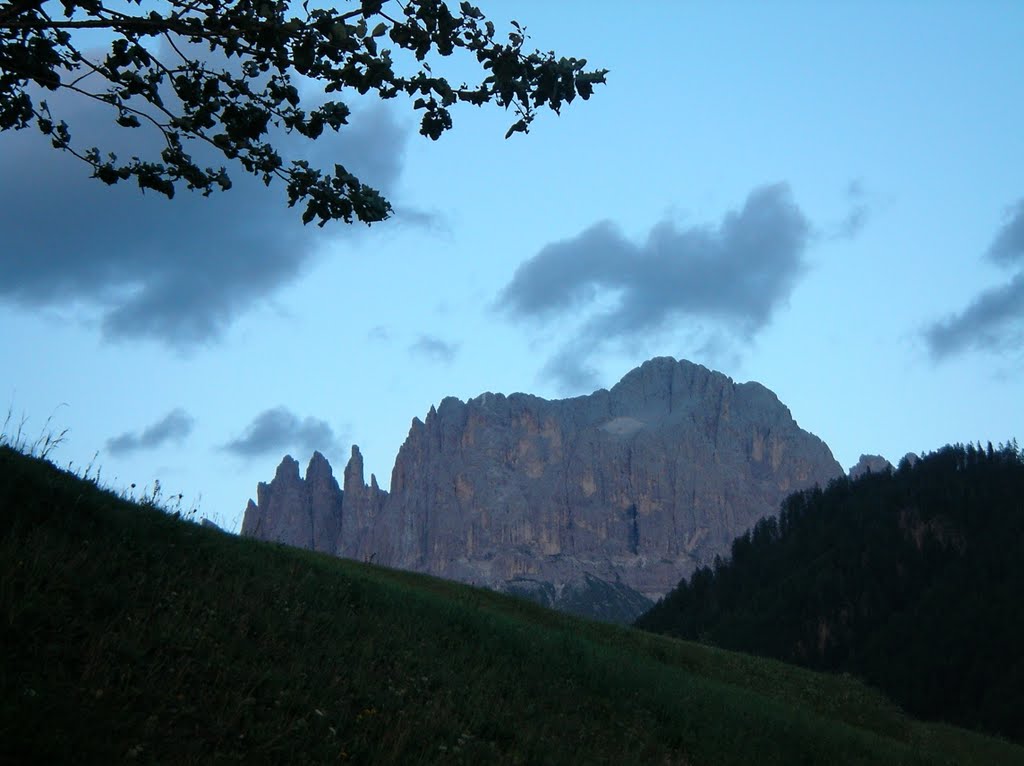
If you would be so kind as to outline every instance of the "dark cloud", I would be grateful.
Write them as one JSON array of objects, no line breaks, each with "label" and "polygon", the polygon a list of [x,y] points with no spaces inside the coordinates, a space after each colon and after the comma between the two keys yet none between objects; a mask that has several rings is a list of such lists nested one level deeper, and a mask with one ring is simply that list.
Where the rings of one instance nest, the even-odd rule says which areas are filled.
[{"label": "dark cloud", "polygon": [[548,364],[546,371],[572,391],[593,377],[586,360],[602,345],[611,341],[632,342],[681,322],[688,323],[679,331],[691,332],[694,321],[727,330],[731,335],[747,340],[768,323],[777,307],[786,301],[804,268],[803,254],[810,237],[810,224],[791,198],[787,185],[779,184],[753,190],[740,210],[726,214],[720,224],[680,228],[670,220],[656,224],[642,245],[630,243],[610,221],[598,223],[573,238],[547,246],[520,267],[498,298],[497,307],[513,318],[546,319],[569,316],[598,302],[575,337]]},{"label": "dark cloud", "polygon": [[[954,354],[970,350],[998,352],[1019,348],[1024,340],[1024,269],[1015,275],[1004,285],[983,291],[961,312],[934,323],[925,329],[924,337],[933,359],[938,360]],[[996,235],[986,254],[987,258],[1002,266],[1024,265],[1024,199],[1010,209],[1007,220]]]},{"label": "dark cloud", "polygon": [[597,370],[586,362],[588,354],[580,349],[570,345],[563,348],[552,356],[541,370],[541,376],[556,381],[564,391],[576,393],[594,391],[600,387],[600,378]]},{"label": "dark cloud", "polygon": [[285,407],[281,406],[262,412],[247,426],[243,434],[222,446],[224,450],[242,457],[251,457],[269,454],[275,455],[294,448],[308,453],[316,451],[326,454],[340,454],[340,444],[332,428],[326,421],[310,417],[300,418]]},{"label": "dark cloud", "polygon": [[182,408],[176,408],[170,412],[162,419],[144,429],[140,433],[127,432],[106,441],[106,448],[112,455],[124,455],[147,449],[153,449],[169,442],[181,442],[193,431],[194,421]]},{"label": "dark cloud", "polygon": [[933,358],[937,360],[968,350],[1003,351],[1019,346],[1024,338],[1024,273],[1018,273],[1008,284],[987,290],[978,295],[964,311],[932,324],[925,331],[925,338]]},{"label": "dark cloud", "polygon": [[1017,261],[1024,261],[1024,200],[1021,200],[1009,209],[1007,220],[996,236],[987,253],[988,257],[1000,264],[1011,264]]},{"label": "dark cloud", "polygon": [[441,362],[448,363],[452,362],[457,354],[458,348],[458,344],[448,343],[437,337],[428,335],[421,335],[417,341],[410,345],[409,350],[413,353],[428,357]]},{"label": "dark cloud", "polygon": [[[236,318],[310,266],[314,254],[332,238],[351,236],[366,227],[334,223],[323,229],[301,225],[301,208],[288,208],[284,185],[276,182],[268,188],[237,165],[226,162],[235,187],[207,198],[181,189],[172,201],[152,192],[143,194],[128,181],[109,187],[89,177],[89,167],[69,154],[56,152],[36,130],[0,132],[0,229],[5,233],[0,255],[0,300],[30,308],[72,303],[98,310],[103,334],[108,338],[155,338],[181,348],[216,339]],[[365,182],[388,193],[394,187],[401,170],[404,144],[409,133],[384,105],[377,104],[353,113],[351,125],[314,142],[292,133],[275,139],[282,156],[304,158],[319,168],[343,163]],[[54,94],[47,96],[56,117],[68,121],[76,145],[114,149],[120,158],[151,155],[156,137],[150,130],[120,128],[100,105]],[[189,146],[202,161],[218,167],[226,160]]]}]

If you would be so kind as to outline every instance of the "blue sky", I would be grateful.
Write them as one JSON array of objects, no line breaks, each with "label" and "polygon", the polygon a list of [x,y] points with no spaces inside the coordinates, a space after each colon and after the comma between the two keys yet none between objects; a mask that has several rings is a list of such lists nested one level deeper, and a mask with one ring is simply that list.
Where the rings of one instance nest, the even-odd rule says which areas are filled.
[{"label": "blue sky", "polygon": [[[647,3],[627,16],[620,2],[573,2],[478,3],[499,26],[513,17],[527,26],[534,47],[586,59],[611,73],[592,99],[538,118],[529,136],[502,137],[514,117],[494,108],[457,110],[454,129],[435,143],[416,134],[416,119],[403,103],[356,102],[352,130],[302,151],[331,164],[338,157],[390,196],[398,215],[375,227],[302,227],[279,186],[245,184],[209,200],[181,195],[172,201],[88,180],[85,168],[29,132],[0,134],[0,360],[0,394],[33,437],[50,414],[69,439],[51,456],[61,465],[95,463],[115,488],[154,482],[228,527],[237,527],[246,501],[287,452],[303,463],[319,448],[340,474],[354,442],[384,487],[411,420],[448,395],[525,391],[553,398],[611,386],[632,367],[657,354],[687,359],[773,389],[803,427],[823,438],[846,468],[865,452],[897,458],[955,441],[1024,439],[1024,109],[1022,105],[1024,8],[1018,3]],[[123,133],[66,105],[85,134],[121,141]],[[445,72],[473,77],[472,62],[450,61]]]}]

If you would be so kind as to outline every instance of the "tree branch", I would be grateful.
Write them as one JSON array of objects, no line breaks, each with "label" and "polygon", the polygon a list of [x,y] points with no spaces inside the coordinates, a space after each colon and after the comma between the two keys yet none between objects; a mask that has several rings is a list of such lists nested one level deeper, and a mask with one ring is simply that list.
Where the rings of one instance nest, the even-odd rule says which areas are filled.
[{"label": "tree branch", "polygon": [[35,10],[39,10],[45,0],[18,0],[9,3],[7,7],[0,9],[0,26],[5,26],[8,19],[14,18],[24,13]]},{"label": "tree branch", "polygon": [[[349,108],[339,100],[314,105],[295,88],[293,77],[311,78],[327,92],[373,93],[384,99],[405,95],[421,119],[420,133],[435,140],[453,126],[449,108],[460,102],[479,106],[490,102],[509,110],[519,118],[506,135],[527,131],[537,108],[545,105],[556,112],[576,97],[589,98],[595,83],[604,83],[604,70],[584,72],[585,61],[539,53],[524,55],[525,28],[515,23],[506,43],[496,39],[493,24],[467,2],[452,10],[444,0],[398,0],[392,5],[363,0],[350,12],[302,5],[292,12],[287,1],[167,0],[160,13],[109,7],[103,0],[0,0],[0,123],[5,129],[26,127],[33,118],[58,149],[65,149],[93,166],[95,176],[109,184],[134,177],[140,185],[171,197],[179,183],[209,194],[215,187],[230,188],[226,171],[196,166],[183,141],[199,140],[268,183],[273,177],[287,181],[289,204],[307,202],[303,222],[356,219],[369,223],[385,219],[391,209],[380,194],[337,164],[333,174],[310,168],[308,162],[280,157],[269,137],[275,128],[317,139],[327,127],[337,131],[348,122]],[[41,111],[32,106],[35,86],[52,91],[62,88],[117,109],[116,122],[126,128],[139,128],[140,119],[161,132],[167,148],[151,161],[105,159],[94,146],[83,154],[70,148],[70,134],[64,122],[55,123],[44,102]],[[482,70],[480,81],[454,86],[431,70],[432,56],[447,56],[458,49],[474,57]],[[75,46],[73,32],[104,29],[116,37],[105,57],[86,58]],[[207,65],[200,47],[239,59],[240,74],[232,65]],[[144,41],[162,37],[169,53],[163,61],[144,47]],[[391,54],[417,61],[397,70]],[[370,31],[368,20],[382,21]]]}]

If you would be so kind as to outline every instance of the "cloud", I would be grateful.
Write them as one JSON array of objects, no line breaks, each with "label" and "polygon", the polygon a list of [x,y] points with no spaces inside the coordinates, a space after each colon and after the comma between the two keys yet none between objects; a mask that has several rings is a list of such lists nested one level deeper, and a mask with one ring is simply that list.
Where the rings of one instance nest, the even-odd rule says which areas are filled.
[{"label": "cloud", "polygon": [[968,350],[975,350],[999,352],[1019,346],[1024,338],[1024,272],[1017,274],[1005,285],[983,291],[960,313],[934,323],[926,329],[924,335],[933,359],[937,360]]},{"label": "cloud", "polygon": [[541,376],[556,381],[563,390],[571,392],[582,392],[593,391],[600,387],[600,378],[597,370],[586,362],[587,354],[581,353],[569,345],[554,354],[543,367],[541,371]]},{"label": "cloud", "polygon": [[788,298],[804,268],[803,254],[811,235],[809,222],[793,202],[787,185],[779,184],[753,189],[741,209],[727,213],[719,224],[680,228],[670,220],[655,224],[643,245],[629,242],[610,221],[597,223],[575,237],[545,246],[537,255],[522,264],[497,298],[496,307],[514,319],[541,320],[568,318],[583,310],[592,309],[574,338],[546,364],[546,373],[574,391],[594,376],[586,361],[606,343],[641,341],[652,333],[669,329],[692,334],[695,323],[747,340],[753,337]]},{"label": "cloud", "polygon": [[434,336],[426,335],[421,335],[418,340],[409,347],[410,352],[433,359],[440,362],[447,363],[451,363],[457,354],[458,350],[458,344],[445,342],[441,339]]},{"label": "cloud", "polygon": [[[1019,348],[1024,339],[1024,269],[1016,273],[1006,284],[985,290],[976,296],[963,311],[931,324],[924,331],[923,335],[933,359],[937,361],[954,354],[972,350],[998,352]],[[1010,208],[1006,221],[997,233],[985,256],[1000,266],[1024,265],[1024,199]]]},{"label": "cloud", "polygon": [[997,234],[986,255],[997,264],[1009,265],[1018,260],[1024,261],[1024,198],[1009,209],[1006,222]]},{"label": "cloud", "polygon": [[866,224],[869,216],[869,208],[865,201],[865,193],[862,182],[856,179],[848,185],[846,191],[846,197],[850,207],[846,216],[835,229],[833,237],[839,239],[851,239],[860,233]]},{"label": "cloud", "polygon": [[[206,197],[181,189],[172,201],[126,182],[109,187],[89,176],[89,167],[68,154],[55,151],[36,129],[0,133],[0,228],[5,234],[0,254],[0,300],[29,309],[70,304],[98,311],[102,333],[107,339],[154,338],[179,349],[215,340],[240,316],[309,268],[317,252],[333,238],[350,237],[366,227],[334,223],[322,229],[301,225],[301,208],[288,208],[284,185],[277,181],[268,188],[236,164],[188,145],[201,163],[227,166],[234,188]],[[314,167],[331,167],[339,161],[367,183],[390,194],[401,172],[405,142],[410,133],[383,104],[375,104],[354,112],[349,125],[336,134],[329,130],[315,143],[293,133],[274,139],[283,157],[306,158]],[[75,144],[115,150],[119,157],[152,156],[157,136],[148,130],[119,128],[102,105],[58,93],[46,95],[56,118],[68,121]]]},{"label": "cloud", "polygon": [[256,416],[240,436],[223,445],[222,449],[241,457],[252,457],[269,454],[279,454],[293,448],[309,453],[316,451],[327,454],[341,453],[339,441],[330,425],[326,421],[310,417],[300,418],[282,405],[265,411]]},{"label": "cloud", "polygon": [[194,425],[194,419],[181,408],[176,408],[160,420],[144,429],[140,433],[126,432],[107,440],[106,447],[109,452],[114,455],[126,455],[142,450],[154,449],[169,442],[181,442],[192,432]]}]

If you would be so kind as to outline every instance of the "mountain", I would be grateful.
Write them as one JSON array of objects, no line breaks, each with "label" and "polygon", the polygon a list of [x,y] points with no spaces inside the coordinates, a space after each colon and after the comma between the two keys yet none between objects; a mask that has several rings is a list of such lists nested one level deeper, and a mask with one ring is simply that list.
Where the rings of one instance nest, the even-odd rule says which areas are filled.
[{"label": "mountain", "polygon": [[284,458],[273,481],[258,487],[257,502],[249,501],[241,531],[247,535],[517,593],[551,606],[612,621],[630,621],[701,564],[728,550],[731,540],[777,508],[788,494],[829,480],[844,473],[823,441],[799,428],[790,412],[771,391],[757,383],[735,383],[724,375],[686,361],[658,357],[629,372],[616,386],[587,396],[551,401],[525,394],[483,394],[466,402],[447,397],[422,420],[415,419],[395,461],[389,493],[364,482],[362,456],[355,446],[340,488],[323,456],[315,453],[303,480],[292,457]]},{"label": "mountain", "polygon": [[849,478],[854,479],[868,473],[879,473],[887,471],[893,468],[892,464],[884,457],[877,455],[862,454],[859,459],[858,463],[850,468],[848,472]]},{"label": "mountain", "polygon": [[1024,584],[1024,456],[1013,443],[1000,447],[950,446],[916,460],[907,455],[895,471],[865,473],[855,480],[840,477],[825,489],[800,492],[787,499],[778,518],[765,519],[733,543],[730,559],[698,571],[636,622],[639,627],[825,670],[854,673],[880,688],[915,715],[945,720],[1024,741],[1020,704],[1024,697],[1024,614],[1020,607]]}]

